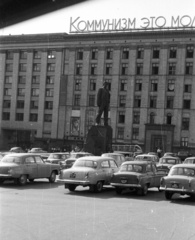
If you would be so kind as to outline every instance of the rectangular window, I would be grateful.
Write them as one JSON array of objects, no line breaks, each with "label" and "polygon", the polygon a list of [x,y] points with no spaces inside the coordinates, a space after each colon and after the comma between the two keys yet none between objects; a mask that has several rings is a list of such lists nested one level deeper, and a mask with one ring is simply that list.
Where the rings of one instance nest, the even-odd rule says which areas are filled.
[{"label": "rectangular window", "polygon": [[33,71],[38,72],[42,71],[41,70],[41,64],[37,63],[34,63],[33,66]]},{"label": "rectangular window", "polygon": [[82,64],[77,64],[76,67],[76,75],[81,75],[82,73]]},{"label": "rectangular window", "polygon": [[99,49],[95,48],[93,50],[92,48],[91,55],[91,59],[93,60],[97,60],[98,56],[98,50]]},{"label": "rectangular window", "polygon": [[104,81],[106,82],[108,86],[108,90],[111,91],[111,87],[112,79],[105,79]]},{"label": "rectangular window", "polygon": [[12,51],[6,51],[6,59],[9,60],[13,60],[13,57],[14,55]]},{"label": "rectangular window", "polygon": [[182,137],[181,140],[181,146],[184,147],[188,147],[188,137]]},{"label": "rectangular window", "polygon": [[188,47],[187,45],[186,52],[186,58],[193,58],[194,52],[194,47],[189,45]]},{"label": "rectangular window", "polygon": [[3,112],[2,116],[2,120],[6,120],[4,121],[10,120],[10,112]]},{"label": "rectangular window", "polygon": [[13,70],[13,64],[9,64],[11,63],[7,64],[6,63],[5,70],[7,72],[12,72]]},{"label": "rectangular window", "polygon": [[95,91],[96,89],[96,79],[90,79],[90,91]]},{"label": "rectangular window", "polygon": [[169,63],[168,70],[168,74],[171,75],[175,75],[176,73],[176,63]]},{"label": "rectangular window", "polygon": [[52,114],[44,114],[44,122],[52,122]]},{"label": "rectangular window", "polygon": [[11,96],[11,89],[9,88],[4,88],[4,96]]},{"label": "rectangular window", "polygon": [[27,64],[25,63],[20,63],[19,66],[19,71],[22,72],[26,72],[27,68]]},{"label": "rectangular window", "polygon": [[158,90],[158,80],[154,79],[156,80],[151,80],[151,91],[153,92],[157,92]]},{"label": "rectangular window", "polygon": [[166,108],[171,109],[173,108],[174,97],[172,96],[167,96],[167,99]]},{"label": "rectangular window", "polygon": [[136,108],[140,108],[141,106],[141,97],[139,96],[135,96],[134,101],[134,107]]},{"label": "rectangular window", "polygon": [[89,95],[89,106],[95,106],[95,95]]},{"label": "rectangular window", "polygon": [[120,139],[124,139],[124,128],[122,127],[118,127],[117,130],[117,138]]},{"label": "rectangular window", "polygon": [[78,49],[77,54],[77,60],[83,60],[83,49]]},{"label": "rectangular window", "polygon": [[18,88],[18,96],[25,96],[25,88]]},{"label": "rectangular window", "polygon": [[177,56],[177,47],[170,47],[169,54],[169,58],[176,58]]},{"label": "rectangular window", "polygon": [[54,109],[53,108],[53,101],[45,101],[45,109],[50,110]]},{"label": "rectangular window", "polygon": [[172,92],[174,91],[175,85],[175,80],[171,79],[168,80],[167,91]]},{"label": "rectangular window", "polygon": [[185,74],[188,75],[192,75],[193,71],[193,63],[191,62],[186,62],[185,70]]},{"label": "rectangular window", "polygon": [[31,95],[34,96],[39,96],[39,89],[37,88],[32,88],[31,91]]},{"label": "rectangular window", "polygon": [[36,113],[30,113],[29,120],[31,122],[37,122],[38,120],[38,114]]},{"label": "rectangular window", "polygon": [[24,115],[23,113],[16,113],[16,119],[14,120],[19,121],[23,121]]},{"label": "rectangular window", "polygon": [[134,111],[133,114],[133,123],[135,124],[139,124],[140,122],[140,112],[138,111]]},{"label": "rectangular window", "polygon": [[137,59],[143,59],[144,57],[144,48],[140,47],[138,47],[137,52]]},{"label": "rectangular window", "polygon": [[143,75],[143,64],[141,63],[137,63],[136,68],[136,74],[139,75]]},{"label": "rectangular window", "polygon": [[10,108],[11,106],[11,101],[9,100],[4,100],[3,103],[3,108]]},{"label": "rectangular window", "polygon": [[75,91],[81,91],[81,79],[75,79]]},{"label": "rectangular window", "polygon": [[55,59],[56,57],[56,52],[52,50],[49,50],[47,53],[47,58],[50,59]]},{"label": "rectangular window", "polygon": [[107,48],[106,53],[106,59],[112,59],[113,57],[113,49],[111,48]]},{"label": "rectangular window", "polygon": [[75,94],[74,99],[74,106],[80,106],[80,100],[81,96],[77,94]]},{"label": "rectangular window", "polygon": [[48,63],[47,66],[47,71],[50,72],[54,72],[55,70],[55,64],[53,63]]},{"label": "rectangular window", "polygon": [[27,51],[20,51],[20,59],[27,59]]},{"label": "rectangular window", "polygon": [[128,64],[126,63],[122,63],[121,70],[121,75],[127,75],[128,73]]},{"label": "rectangular window", "polygon": [[106,73],[104,74],[108,75],[111,75],[112,73],[112,64],[108,64],[107,62],[106,67]]},{"label": "rectangular window", "polygon": [[126,105],[126,95],[120,95],[119,98],[119,107],[125,107]]},{"label": "rectangular window", "polygon": [[21,84],[25,84],[26,82],[26,76],[19,76],[18,79],[18,83]]},{"label": "rectangular window", "polygon": [[156,108],[157,104],[157,97],[155,96],[150,96],[150,108]]},{"label": "rectangular window", "polygon": [[135,91],[142,91],[142,80],[138,79],[137,78],[135,85]]},{"label": "rectangular window", "polygon": [[159,71],[159,64],[157,63],[152,63],[152,75],[158,75]]},{"label": "rectangular window", "polygon": [[182,118],[182,130],[189,130],[189,118]]},{"label": "rectangular window", "polygon": [[11,84],[12,82],[12,78],[13,80],[12,76],[5,76],[5,83],[7,84]]},{"label": "rectangular window", "polygon": [[133,128],[132,131],[132,139],[134,140],[138,140],[139,136],[139,128]]},{"label": "rectangular window", "polygon": [[160,55],[160,48],[158,47],[154,47],[153,50],[153,57],[154,59],[158,59]]},{"label": "rectangular window", "polygon": [[91,64],[91,75],[96,75],[97,73],[97,64]]},{"label": "rectangular window", "polygon": [[24,103],[25,105],[24,100],[17,100],[17,108],[20,109],[24,109]]},{"label": "rectangular window", "polygon": [[189,93],[191,93],[192,87],[192,85],[190,84],[185,84],[184,87],[184,92]]},{"label": "rectangular window", "polygon": [[54,88],[47,88],[46,91],[46,97],[53,97],[54,90],[52,89]]},{"label": "rectangular window", "polygon": [[41,59],[41,52],[39,51],[34,51],[33,54],[33,58],[36,59]]},{"label": "rectangular window", "polygon": [[120,84],[120,91],[127,91],[127,80],[125,79],[121,79]]},{"label": "rectangular window", "polygon": [[55,77],[53,76],[47,76],[46,79],[46,84],[54,84],[54,81]]},{"label": "rectangular window", "polygon": [[32,100],[30,103],[30,108],[33,109],[38,109],[38,101],[36,100]]},{"label": "rectangular window", "polygon": [[40,82],[40,76],[36,75],[37,76],[32,76],[32,84],[39,84]]},{"label": "rectangular window", "polygon": [[129,59],[129,48],[123,48],[122,55],[122,59]]},{"label": "rectangular window", "polygon": [[124,124],[125,122],[125,112],[124,111],[120,111],[118,115],[118,123]]},{"label": "rectangular window", "polygon": [[183,108],[186,109],[190,109],[191,105],[191,100],[187,99],[184,99],[183,102]]}]

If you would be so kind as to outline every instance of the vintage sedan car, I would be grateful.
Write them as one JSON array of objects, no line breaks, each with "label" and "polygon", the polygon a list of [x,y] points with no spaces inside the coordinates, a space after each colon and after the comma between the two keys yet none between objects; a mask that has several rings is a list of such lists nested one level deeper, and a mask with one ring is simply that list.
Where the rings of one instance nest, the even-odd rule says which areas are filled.
[{"label": "vintage sedan car", "polygon": [[169,156],[165,156],[165,157],[160,158],[158,165],[157,163],[157,168],[161,170],[161,169],[166,171],[168,173],[172,166],[177,164],[181,164],[181,162],[180,158],[176,157]]},{"label": "vintage sedan car", "polygon": [[27,152],[32,153],[47,153],[47,151],[46,151],[41,148],[33,148]]},{"label": "vintage sedan car", "polygon": [[137,155],[134,160],[137,161],[149,161],[155,163],[157,163],[159,160],[158,156],[153,154],[139,154],[141,155]]},{"label": "vintage sedan car", "polygon": [[90,190],[94,192],[101,192],[102,190],[104,185],[108,185],[110,184],[110,180],[113,174],[114,173],[118,171],[118,167],[114,159],[113,158],[97,156],[85,156],[87,157],[82,157],[77,159],[71,168],[62,170],[60,172],[59,178],[57,181],[65,184],[65,188],[67,188],[71,191],[74,191],[77,186],[90,187]]},{"label": "vintage sedan car", "polygon": [[69,158],[64,161],[60,162],[60,169],[66,169],[71,168],[77,159],[75,158]]},{"label": "vintage sedan car", "polygon": [[165,198],[169,201],[172,197],[174,193],[178,193],[181,195],[185,195],[195,196],[195,165],[193,164],[177,164],[179,165],[174,165],[170,170],[169,174],[161,179],[161,184],[160,189],[165,191]]},{"label": "vintage sedan car", "polygon": [[135,190],[139,195],[143,195],[143,196],[147,194],[149,188],[157,187],[159,190],[160,184],[160,179],[167,174],[163,171],[158,171],[155,164],[153,162],[143,161],[134,161],[132,162],[126,162],[122,164],[118,172],[114,174],[111,180],[111,186],[115,187],[116,192],[117,194],[121,194],[124,189],[126,189]]},{"label": "vintage sedan car", "polygon": [[183,163],[184,164],[195,164],[195,157],[189,157],[185,159]]},{"label": "vintage sedan car", "polygon": [[45,163],[41,157],[40,155],[29,153],[11,153],[13,154],[8,154],[3,157],[0,161],[0,183],[2,183],[6,180],[13,180],[20,185],[25,185],[28,179],[32,183],[34,179],[43,178],[48,178],[49,182],[53,183],[56,179],[56,175],[60,174],[59,173],[59,165],[57,164],[53,164]]},{"label": "vintage sedan car", "polygon": [[111,153],[105,153],[100,156],[105,157],[113,157],[111,158],[115,159],[116,163],[117,163],[118,167],[120,167],[122,163],[126,161],[125,157],[122,153],[118,153],[115,152]]},{"label": "vintage sedan car", "polygon": [[93,156],[93,154],[86,152],[70,152],[69,158],[76,158],[76,159],[81,157],[88,156]]},{"label": "vintage sedan car", "polygon": [[68,156],[70,155],[69,152],[56,152],[54,153],[50,153],[50,154],[46,160],[45,161],[49,163],[60,164],[60,163],[70,157]]},{"label": "vintage sedan car", "polygon": [[25,151],[20,147],[12,147],[9,151],[9,152],[20,153],[24,153]]}]

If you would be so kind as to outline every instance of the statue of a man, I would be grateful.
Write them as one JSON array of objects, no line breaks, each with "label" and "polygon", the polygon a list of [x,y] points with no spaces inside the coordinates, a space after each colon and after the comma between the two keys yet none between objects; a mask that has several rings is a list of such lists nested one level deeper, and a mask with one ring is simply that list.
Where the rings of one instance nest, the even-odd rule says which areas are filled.
[{"label": "statue of a man", "polygon": [[103,85],[103,87],[98,90],[97,99],[97,106],[99,107],[97,116],[96,117],[96,125],[99,125],[100,123],[101,116],[104,111],[104,126],[108,126],[108,115],[110,100],[109,86],[107,82],[104,82]]}]

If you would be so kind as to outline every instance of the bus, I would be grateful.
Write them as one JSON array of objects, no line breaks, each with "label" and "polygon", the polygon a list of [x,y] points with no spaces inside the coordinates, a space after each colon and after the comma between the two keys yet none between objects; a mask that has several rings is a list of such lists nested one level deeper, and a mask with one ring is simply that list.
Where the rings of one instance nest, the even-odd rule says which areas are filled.
[{"label": "bus", "polygon": [[124,154],[124,155],[129,157],[133,157],[139,154],[142,154],[143,153],[142,148],[138,145],[125,145],[117,144],[113,144],[112,146],[113,152],[116,152]]}]

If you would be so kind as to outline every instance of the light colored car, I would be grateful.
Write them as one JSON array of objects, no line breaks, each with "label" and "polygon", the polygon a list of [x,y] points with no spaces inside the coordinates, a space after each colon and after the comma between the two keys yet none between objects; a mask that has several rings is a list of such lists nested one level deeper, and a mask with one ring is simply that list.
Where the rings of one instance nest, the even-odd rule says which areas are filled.
[{"label": "light colored car", "polygon": [[93,156],[93,154],[86,152],[70,152],[69,158],[78,158],[86,156]]},{"label": "light colored car", "polygon": [[59,165],[57,164],[53,164],[45,163],[41,157],[39,155],[30,153],[12,153],[6,155],[1,159],[0,164],[0,183],[2,183],[6,180],[13,180],[20,185],[24,185],[26,184],[28,179],[31,183],[32,182],[36,179],[41,178],[48,178],[49,182],[53,183],[54,182],[55,182],[56,177],[59,173]]},{"label": "light colored car", "polygon": [[195,195],[195,165],[193,164],[177,164],[179,165],[174,165],[170,170],[169,174],[161,179],[161,184],[160,189],[165,191],[165,198],[169,200],[171,199],[174,193],[179,193],[180,195],[184,195],[186,194],[194,197]]},{"label": "light colored car", "polygon": [[158,171],[154,163],[150,161],[133,161],[131,162],[126,162],[122,164],[118,172],[114,174],[111,180],[111,185],[115,187],[116,191],[117,194],[121,194],[124,188],[125,189],[136,190],[139,195],[146,195],[149,187],[150,188],[157,187],[159,190],[160,184],[160,179],[167,174],[163,171]]},{"label": "light colored car", "polygon": [[41,148],[33,148],[27,152],[32,153],[47,153],[47,151],[46,151]]},{"label": "light colored car", "polygon": [[184,164],[195,164],[195,157],[189,157],[185,159],[183,163]]},{"label": "light colored car", "polygon": [[160,170],[164,170],[168,173],[172,166],[177,164],[181,164],[181,162],[180,158],[176,157],[169,156],[165,156],[165,157],[160,158],[159,163],[157,163],[157,168]]},{"label": "light colored car", "polygon": [[25,151],[20,147],[12,147],[9,151],[9,152],[20,153],[24,153]]},{"label": "light colored car", "polygon": [[149,161],[154,163],[158,163],[159,159],[157,155],[151,154],[139,154],[141,155],[137,155],[134,159],[136,161]]},{"label": "light colored car", "polygon": [[71,168],[62,170],[60,172],[59,178],[57,181],[65,184],[65,188],[67,188],[71,191],[74,191],[77,186],[90,187],[90,190],[94,192],[101,192],[102,190],[104,185],[108,185],[110,184],[110,180],[113,174],[114,173],[118,171],[118,167],[114,159],[113,158],[97,156],[85,156],[87,157],[82,157],[77,159]]},{"label": "light colored car", "polygon": [[118,153],[115,152],[111,153],[105,153],[100,156],[105,157],[113,157],[111,158],[115,159],[116,163],[117,163],[118,167],[120,167],[122,163],[126,161],[125,157],[122,153]]},{"label": "light colored car", "polygon": [[60,163],[70,157],[68,156],[70,155],[69,152],[56,152],[54,153],[50,153],[49,157],[46,159],[45,158],[45,162],[53,163],[56,164],[60,164]]}]

